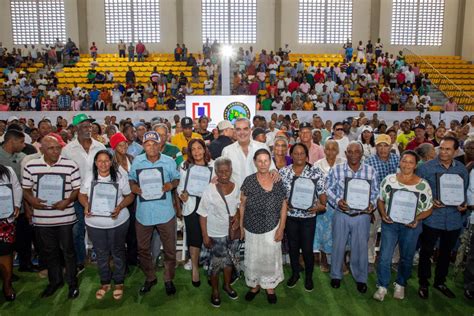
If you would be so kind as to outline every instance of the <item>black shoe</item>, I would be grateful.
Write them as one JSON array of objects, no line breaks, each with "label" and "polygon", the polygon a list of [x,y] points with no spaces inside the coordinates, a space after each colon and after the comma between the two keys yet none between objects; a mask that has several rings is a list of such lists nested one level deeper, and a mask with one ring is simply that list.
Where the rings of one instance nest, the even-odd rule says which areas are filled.
[{"label": "black shoe", "polygon": [[200,287],[201,283],[201,281],[192,281],[192,285],[197,288],[198,287]]},{"label": "black shoe", "polygon": [[240,276],[238,272],[237,274],[236,272],[232,274],[231,278],[230,285],[234,285],[239,279]]},{"label": "black shoe", "polygon": [[446,297],[451,298],[455,298],[455,294],[444,284],[439,284],[441,285],[434,285],[434,289],[435,288],[445,295]]},{"label": "black shoe", "polygon": [[18,269],[19,272],[25,272],[36,273],[40,271],[37,265],[30,265],[26,266],[20,267]]},{"label": "black shoe", "polygon": [[157,279],[156,279],[152,281],[145,281],[143,286],[141,287],[139,291],[140,295],[143,295],[149,292],[153,286],[157,284]]},{"label": "black shoe", "polygon": [[175,294],[176,293],[176,289],[172,281],[167,281],[169,282],[165,282],[165,290],[167,295],[170,296]]},{"label": "black shoe", "polygon": [[16,282],[20,280],[20,277],[18,275],[14,274],[12,274],[12,280],[11,278],[12,282]]},{"label": "black shoe", "polygon": [[229,291],[224,288],[223,289],[226,294],[227,294],[230,299],[234,300],[238,299],[238,295],[236,291],[232,289],[233,290]]},{"label": "black shoe", "polygon": [[208,277],[207,282],[209,286],[212,286],[210,277]]},{"label": "black shoe", "polygon": [[68,293],[68,298],[70,299],[74,299],[78,297],[80,293],[79,290],[79,288],[75,287],[70,287]]},{"label": "black shoe", "polygon": [[245,300],[247,301],[251,301],[259,294],[260,290],[260,288],[257,292],[253,292],[249,290],[246,294],[245,296]]},{"label": "black shoe", "polygon": [[287,286],[288,288],[292,288],[296,286],[296,284],[298,281],[300,277],[299,275],[295,275],[293,274],[287,282]]},{"label": "black shoe", "polygon": [[424,299],[428,299],[429,297],[429,292],[428,287],[424,286],[420,286],[418,292],[418,293],[420,297],[420,298]]},{"label": "black shoe", "polygon": [[367,284],[362,282],[357,282],[357,289],[360,293],[365,294],[367,291]]},{"label": "black shoe", "polygon": [[331,283],[330,284],[332,288],[336,289],[340,288],[341,280],[339,279],[331,279]]},{"label": "black shoe", "polygon": [[304,285],[305,291],[310,292],[312,292],[314,290],[314,286],[312,278],[307,278],[305,279],[305,283]]},{"label": "black shoe", "polygon": [[61,283],[57,285],[53,285],[49,284],[46,288],[41,294],[41,298],[44,298],[52,296],[56,291],[64,285],[64,283]]},{"label": "black shoe", "polygon": [[469,290],[465,290],[464,293],[465,298],[471,300],[473,300],[474,298],[474,292]]},{"label": "black shoe", "polygon": [[211,304],[212,306],[217,308],[220,307],[221,301],[219,297],[215,298],[212,295],[211,298]]},{"label": "black shoe", "polygon": [[267,293],[267,300],[269,304],[276,304],[277,302],[277,297],[275,293],[271,294]]},{"label": "black shoe", "polygon": [[76,276],[80,275],[81,273],[85,271],[85,266],[82,264],[78,264],[77,267],[77,271]]},{"label": "black shoe", "polygon": [[12,288],[12,293],[7,295],[7,293],[6,295],[4,291],[4,297],[6,301],[10,302],[15,300],[16,298],[16,294],[14,290]]}]

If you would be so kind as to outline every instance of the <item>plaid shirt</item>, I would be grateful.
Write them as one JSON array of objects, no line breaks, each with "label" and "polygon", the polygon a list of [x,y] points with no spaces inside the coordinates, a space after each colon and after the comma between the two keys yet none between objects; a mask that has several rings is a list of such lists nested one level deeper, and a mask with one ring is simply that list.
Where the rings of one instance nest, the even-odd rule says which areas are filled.
[{"label": "plaid shirt", "polygon": [[58,104],[59,110],[70,110],[71,106],[71,97],[68,95],[61,95],[57,98],[57,102]]},{"label": "plaid shirt", "polygon": [[326,183],[326,190],[328,198],[328,202],[333,208],[342,212],[337,205],[338,201],[344,198],[345,178],[347,177],[371,180],[371,185],[370,202],[375,208],[379,192],[379,184],[376,172],[374,168],[365,164],[361,164],[358,170],[355,172],[349,167],[347,161],[346,163],[333,166],[330,171]]},{"label": "plaid shirt", "polygon": [[384,178],[390,174],[396,173],[399,166],[399,156],[391,152],[387,161],[381,160],[377,154],[372,155],[363,161],[364,163],[374,168],[376,172],[376,175],[378,183],[381,183]]}]

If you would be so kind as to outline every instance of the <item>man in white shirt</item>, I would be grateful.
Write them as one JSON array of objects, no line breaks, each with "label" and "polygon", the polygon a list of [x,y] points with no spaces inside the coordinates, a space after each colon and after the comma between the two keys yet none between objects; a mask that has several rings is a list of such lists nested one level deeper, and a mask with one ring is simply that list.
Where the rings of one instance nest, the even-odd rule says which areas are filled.
[{"label": "man in white shirt", "polygon": [[276,96],[275,100],[272,103],[272,108],[275,110],[279,110],[281,111],[283,109],[284,103],[281,98],[280,96]]},{"label": "man in white shirt", "polygon": [[[266,144],[257,142],[251,139],[251,132],[250,121],[246,118],[238,118],[235,122],[235,134],[238,140],[232,144],[225,147],[222,152],[222,157],[229,158],[232,162],[232,181],[239,187],[241,186],[246,177],[256,172],[257,170],[255,166],[253,158],[256,151],[263,148],[270,151]],[[276,172],[276,168],[273,161],[270,169]]]},{"label": "man in white shirt", "polygon": [[75,83],[74,82],[74,87],[71,89],[73,94],[73,96],[78,96],[80,91],[83,89],[77,85],[79,84]]},{"label": "man in white shirt", "polygon": [[[81,179],[88,179],[92,174],[92,170],[95,156],[98,151],[106,149],[105,146],[91,137],[92,124],[95,120],[82,113],[81,113],[74,116],[72,124],[77,127],[77,138],[66,145],[62,151],[62,156],[72,160],[78,165],[81,177]],[[83,271],[86,257],[85,242],[84,243],[85,234],[84,209],[80,203],[76,201],[74,205],[78,221],[73,228],[75,252],[76,252],[76,259],[79,271]]]},{"label": "man in white shirt", "polygon": [[336,157],[345,158],[345,152],[349,144],[349,140],[347,136],[345,136],[343,124],[340,122],[336,122],[333,127],[333,131],[334,135],[332,139],[333,139],[338,143],[339,147],[339,153]]}]

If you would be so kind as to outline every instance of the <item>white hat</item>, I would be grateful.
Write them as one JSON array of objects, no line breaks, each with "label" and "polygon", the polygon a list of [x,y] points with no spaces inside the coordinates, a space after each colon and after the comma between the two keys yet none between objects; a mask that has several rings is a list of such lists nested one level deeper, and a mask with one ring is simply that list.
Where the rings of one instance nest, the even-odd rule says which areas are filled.
[{"label": "white hat", "polygon": [[7,119],[7,123],[10,123],[15,120],[19,121],[19,118],[16,116],[11,116]]},{"label": "white hat", "polygon": [[366,131],[373,132],[373,131],[372,127],[368,125],[364,125],[362,128],[361,133],[365,132]]},{"label": "white hat", "polygon": [[231,122],[227,120],[223,120],[218,123],[217,128],[220,131],[222,131],[229,128],[234,128],[234,127]]}]

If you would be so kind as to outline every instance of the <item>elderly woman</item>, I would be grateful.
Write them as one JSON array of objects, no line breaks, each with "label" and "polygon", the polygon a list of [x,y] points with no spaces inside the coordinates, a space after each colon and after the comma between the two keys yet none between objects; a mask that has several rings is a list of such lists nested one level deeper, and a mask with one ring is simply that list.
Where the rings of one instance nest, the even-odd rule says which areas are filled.
[{"label": "elderly woman", "polygon": [[416,154],[420,157],[418,164],[421,164],[436,158],[436,151],[432,143],[424,143],[420,145],[415,149]]},{"label": "elderly woman", "polygon": [[[104,298],[105,294],[111,290],[111,281],[114,281],[113,299],[120,300],[123,296],[124,283],[126,266],[126,254],[125,243],[129,225],[129,213],[127,206],[133,202],[134,198],[129,185],[128,177],[118,171],[112,162],[112,154],[107,150],[101,150],[94,156],[93,174],[82,182],[79,198],[79,202],[84,206],[85,222],[89,238],[91,239],[97,256],[97,262],[99,271],[101,286],[96,292],[96,299],[100,300]],[[93,181],[117,184],[117,198],[115,206],[110,216],[95,215],[89,203],[90,199]],[[112,270],[109,261],[111,255],[114,269]]]},{"label": "elderly woman", "polygon": [[273,160],[275,164],[275,165],[278,170],[291,164],[292,162],[291,157],[287,156],[288,150],[288,140],[286,137],[282,136],[277,136],[274,141],[273,150]]},{"label": "elderly woman", "polygon": [[190,253],[192,268],[192,284],[195,288],[200,286],[199,267],[199,259],[201,247],[203,242],[198,213],[197,212],[202,197],[192,196],[191,197],[185,189],[185,180],[191,165],[204,166],[208,167],[213,165],[211,162],[211,155],[205,143],[202,139],[191,139],[188,144],[187,152],[189,153],[187,160],[181,164],[180,169],[181,180],[177,190],[180,199],[183,203],[183,213],[185,224],[187,245]]},{"label": "elderly woman", "polygon": [[284,168],[279,171],[283,182],[287,190],[287,197],[289,197],[293,181],[295,177],[302,177],[311,179],[316,182],[316,192],[318,196],[311,208],[305,210],[294,208],[290,205],[289,208],[286,226],[286,232],[289,243],[290,262],[292,270],[292,275],[287,283],[288,288],[293,288],[296,284],[300,277],[300,266],[299,259],[301,250],[303,256],[305,267],[305,290],[309,292],[313,290],[314,286],[312,277],[314,266],[313,243],[315,233],[316,221],[316,213],[325,210],[327,198],[325,188],[325,177],[320,169],[312,166],[308,162],[309,151],[305,144],[297,143],[290,150],[290,155],[293,160],[293,164]]},{"label": "elderly woman", "polygon": [[[0,270],[3,281],[3,294],[6,301],[14,301],[17,297],[12,285],[13,267],[13,254],[15,238],[15,231],[16,227],[15,223],[15,219],[18,215],[22,200],[22,191],[21,186],[15,173],[11,167],[0,164],[0,185],[11,185],[11,189],[13,194],[13,213],[7,218],[0,219]],[[6,207],[3,204],[2,207]]]},{"label": "elderly woman", "polygon": [[[335,210],[328,205],[326,211],[317,215],[316,226],[316,232],[314,237],[313,250],[315,252],[320,251],[320,270],[323,272],[329,272],[329,267],[327,257],[332,251],[332,220]],[[319,168],[326,178],[329,173],[330,169],[335,165],[341,164],[345,162],[345,158],[338,157],[339,151],[339,147],[337,142],[333,140],[328,140],[325,145],[324,151],[326,157],[317,161],[314,165],[315,168]]]},{"label": "elderly woman", "polygon": [[229,158],[220,157],[214,163],[215,171],[217,178],[217,184],[211,183],[203,193],[197,212],[200,216],[200,223],[204,246],[210,250],[210,260],[209,271],[212,289],[211,302],[212,306],[219,307],[221,303],[219,289],[219,274],[223,270],[224,278],[224,285],[223,289],[229,297],[234,300],[238,298],[238,295],[231,285],[232,273],[234,266],[238,271],[240,240],[230,240],[229,235],[229,224],[234,229],[239,228],[239,214],[237,211],[240,201],[240,189],[231,181],[232,169],[232,162]]},{"label": "elderly woman", "polygon": [[241,233],[246,238],[245,253],[245,277],[247,286],[252,287],[245,297],[246,301],[252,301],[262,288],[266,289],[268,302],[273,305],[278,301],[275,292],[276,286],[284,279],[282,259],[281,243],[284,234],[287,210],[286,197],[286,189],[282,181],[274,182],[270,173],[271,156],[267,149],[260,149],[255,152],[253,159],[258,172],[247,177],[242,184],[241,204],[240,211]]},{"label": "elderly woman", "polygon": [[[381,182],[380,191],[378,202],[378,210],[382,219],[381,245],[379,262],[377,266],[377,290],[373,296],[375,300],[383,301],[390,283],[392,258],[396,246],[399,245],[400,255],[400,259],[398,267],[397,278],[394,284],[394,298],[399,299],[404,299],[405,295],[405,288],[410,277],[418,238],[422,230],[421,221],[431,215],[432,211],[433,201],[432,192],[429,183],[415,174],[415,170],[419,159],[416,153],[408,150],[402,153],[400,160],[400,172],[389,175]],[[394,222],[388,213],[391,198],[393,190],[405,190],[417,193],[419,194],[416,210],[416,216],[412,222],[406,224]],[[402,205],[392,204],[393,210],[404,211]]]}]

